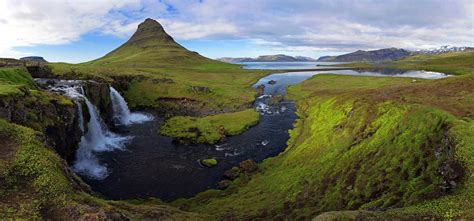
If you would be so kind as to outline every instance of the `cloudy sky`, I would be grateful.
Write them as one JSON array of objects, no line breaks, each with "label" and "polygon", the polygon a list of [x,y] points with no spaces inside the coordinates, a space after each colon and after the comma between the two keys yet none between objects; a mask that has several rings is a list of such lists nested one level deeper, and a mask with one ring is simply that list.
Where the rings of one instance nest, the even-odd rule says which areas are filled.
[{"label": "cloudy sky", "polygon": [[0,57],[19,57],[31,55],[40,55],[51,61],[82,62],[100,57],[126,41],[140,22],[149,17],[158,20],[171,35],[180,43],[190,49],[212,58],[227,56],[236,57],[283,53],[291,55],[301,55],[315,57],[338,54],[361,49],[365,50],[389,47],[398,47],[410,49],[420,49],[438,47],[443,45],[466,46],[474,46],[474,0],[227,0],[0,0]]}]

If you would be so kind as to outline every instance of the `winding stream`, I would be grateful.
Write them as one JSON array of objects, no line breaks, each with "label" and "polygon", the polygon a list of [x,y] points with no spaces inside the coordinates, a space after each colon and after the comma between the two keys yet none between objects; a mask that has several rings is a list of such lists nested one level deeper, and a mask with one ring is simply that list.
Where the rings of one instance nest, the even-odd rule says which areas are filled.
[{"label": "winding stream", "polygon": [[[316,74],[325,73],[372,76],[417,77],[434,79],[448,76],[441,73],[421,71],[380,70],[364,71],[342,70],[344,71],[295,72],[281,73],[269,75],[259,80],[253,87],[265,85],[264,94],[256,99],[254,107],[261,113],[260,123],[240,135],[227,138],[225,142],[215,145],[186,145],[174,142],[172,138],[159,135],[159,129],[164,120],[153,112],[141,113],[131,113],[124,99],[115,89],[111,88],[110,96],[113,102],[116,131],[111,132],[99,117],[91,115],[97,115],[96,108],[91,105],[80,86],[73,84],[49,89],[53,91],[59,91],[76,100],[83,99],[87,106],[92,119],[87,124],[87,132],[82,139],[75,161],[71,167],[96,191],[111,199],[126,199],[155,197],[168,201],[184,197],[190,197],[205,190],[216,187],[217,182],[221,180],[224,172],[244,160],[251,159],[259,162],[269,157],[275,156],[284,150],[289,137],[288,132],[296,119],[294,102],[286,101],[271,105],[271,97],[277,95],[284,95],[286,86],[299,83]],[[198,160],[213,157],[218,160],[218,165],[211,168],[201,167]],[[91,143],[92,137],[102,136],[100,144]],[[81,103],[77,102],[79,108]]]}]

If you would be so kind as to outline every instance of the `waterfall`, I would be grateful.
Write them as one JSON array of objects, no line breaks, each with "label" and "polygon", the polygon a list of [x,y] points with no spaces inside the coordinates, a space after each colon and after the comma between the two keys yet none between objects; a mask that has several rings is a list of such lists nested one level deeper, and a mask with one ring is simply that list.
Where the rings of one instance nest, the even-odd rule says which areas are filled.
[{"label": "waterfall", "polygon": [[95,106],[89,101],[87,97],[83,96],[85,102],[90,116],[90,120],[87,126],[88,131],[81,139],[78,150],[76,154],[76,160],[74,163],[73,168],[75,172],[81,173],[95,179],[102,179],[106,177],[108,172],[106,167],[100,164],[94,153],[95,152],[111,151],[117,149],[122,149],[124,142],[130,138],[119,136],[109,131],[105,124],[103,122]]},{"label": "waterfall", "polygon": [[120,94],[119,92],[112,87],[110,87],[110,93],[113,109],[114,116],[114,120],[115,124],[120,125],[129,125],[135,123],[141,123],[147,121],[152,120],[152,117],[144,114],[138,113],[131,113],[125,100]]},{"label": "waterfall", "polygon": [[[111,132],[103,121],[96,107],[88,99],[82,86],[82,81],[76,80],[56,80],[53,84],[47,86],[49,91],[60,93],[70,98],[75,102],[79,117],[78,121],[80,130],[84,133],[79,144],[79,147],[76,153],[76,158],[73,164],[72,169],[77,173],[85,175],[92,179],[103,179],[107,177],[108,173],[107,167],[101,164],[95,153],[123,149],[124,145],[132,137],[121,136]],[[153,117],[145,114],[137,113],[131,113],[124,98],[120,94],[119,92],[110,86],[110,96],[112,103],[114,118],[114,123],[118,125],[129,125],[135,123],[140,123],[154,119]],[[91,119],[85,124],[83,113],[83,102],[86,106]],[[38,83],[48,84],[49,79],[37,79]]]},{"label": "waterfall", "polygon": [[[85,95],[84,89],[81,85],[81,81],[67,80],[59,80],[53,85],[48,86],[48,90],[51,91],[63,94],[71,99],[75,102],[78,109],[79,119],[78,121],[80,129],[85,133],[82,137],[76,155],[76,159],[73,163],[72,169],[76,172],[85,175],[92,179],[104,179],[108,174],[106,166],[102,165],[94,154],[98,152],[111,151],[119,149],[122,149],[126,141],[130,139],[129,137],[120,136],[109,131],[109,130],[101,118],[97,109],[89,100]],[[86,104],[90,119],[87,125],[87,131],[85,130],[84,119],[81,101]]]},{"label": "waterfall", "polygon": [[78,109],[78,113],[79,121],[78,123],[80,128],[83,133],[84,133],[84,119],[82,107],[81,103],[77,101],[75,101],[77,109]]}]

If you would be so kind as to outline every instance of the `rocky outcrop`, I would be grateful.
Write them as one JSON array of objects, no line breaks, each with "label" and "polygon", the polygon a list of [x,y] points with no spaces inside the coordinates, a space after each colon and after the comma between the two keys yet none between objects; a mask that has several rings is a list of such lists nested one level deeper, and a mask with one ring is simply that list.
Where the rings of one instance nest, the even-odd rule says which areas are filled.
[{"label": "rocky outcrop", "polygon": [[[148,79],[148,77],[141,75],[113,75],[115,76],[110,76],[113,80],[111,84],[112,84],[113,87],[119,91],[126,91],[129,89],[129,85],[134,81],[142,81]],[[173,80],[169,79],[167,80],[171,80],[171,81]],[[155,79],[152,80],[155,81]]]},{"label": "rocky outcrop", "polygon": [[113,125],[113,109],[110,94],[110,88],[108,83],[99,82],[93,81],[85,81],[83,85],[84,90],[85,94],[90,101],[98,110],[106,124]]},{"label": "rocky outcrop", "polygon": [[38,94],[29,93],[29,91],[26,87],[22,94],[18,94],[9,96],[0,96],[0,118],[6,119],[7,121],[32,128],[45,134],[47,144],[55,148],[56,152],[65,159],[70,160],[72,159],[80,141],[82,133],[79,127],[77,110],[75,105],[64,97],[46,92]]},{"label": "rocky outcrop", "polygon": [[34,65],[30,66],[26,66],[27,69],[33,78],[54,78],[55,76],[50,67],[45,65]]}]

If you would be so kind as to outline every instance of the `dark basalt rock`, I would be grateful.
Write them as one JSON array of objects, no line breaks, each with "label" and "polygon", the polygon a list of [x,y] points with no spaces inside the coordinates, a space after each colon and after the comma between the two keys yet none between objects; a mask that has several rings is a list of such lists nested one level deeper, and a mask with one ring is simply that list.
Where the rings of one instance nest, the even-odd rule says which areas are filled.
[{"label": "dark basalt rock", "polygon": [[268,81],[268,84],[273,85],[277,83],[275,80],[272,80]]},{"label": "dark basalt rock", "polygon": [[98,110],[101,116],[105,123],[109,125],[113,125],[113,109],[111,100],[110,95],[110,89],[108,84],[100,82],[92,81],[85,81],[83,85],[84,90],[87,97],[90,101]]},{"label": "dark basalt rock", "polygon": [[63,104],[52,98],[47,102],[32,96],[27,88],[25,88],[22,95],[8,96],[0,97],[0,117],[10,122],[29,127],[42,132],[46,135],[45,141],[48,146],[52,146],[60,156],[67,160],[72,160],[77,149],[82,135],[78,122],[78,113],[75,105]]}]

